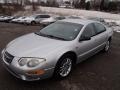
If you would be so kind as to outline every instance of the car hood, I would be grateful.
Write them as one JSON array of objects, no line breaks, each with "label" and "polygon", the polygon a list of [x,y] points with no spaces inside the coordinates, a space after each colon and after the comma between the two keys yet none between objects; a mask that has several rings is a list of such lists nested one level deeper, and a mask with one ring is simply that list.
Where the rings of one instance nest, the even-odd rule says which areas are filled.
[{"label": "car hood", "polygon": [[52,53],[52,52],[65,46],[65,45],[69,45],[69,43],[68,43],[69,41],[65,41],[53,39],[45,37],[40,36],[33,33],[31,34],[25,35],[16,39],[12,41],[7,45],[6,50],[7,51],[11,54],[17,57],[40,57],[40,56],[44,57],[48,54]]}]

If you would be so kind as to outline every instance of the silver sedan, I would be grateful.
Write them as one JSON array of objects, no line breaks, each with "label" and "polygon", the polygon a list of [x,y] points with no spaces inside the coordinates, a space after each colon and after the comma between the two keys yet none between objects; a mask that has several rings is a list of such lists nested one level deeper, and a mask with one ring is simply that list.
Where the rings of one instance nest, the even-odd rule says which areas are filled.
[{"label": "silver sedan", "polygon": [[71,71],[76,64],[79,63],[102,50],[104,51],[108,51],[110,47],[110,43],[112,39],[112,37],[113,31],[109,28],[108,28],[99,22],[89,20],[73,19],[65,19],[52,24],[48,26],[37,32],[28,34],[20,37],[10,42],[2,52],[2,55],[3,63],[5,67],[10,73],[19,78],[23,80],[30,81],[38,80],[43,79],[54,76],[56,78],[64,78],[68,76],[71,72]]}]

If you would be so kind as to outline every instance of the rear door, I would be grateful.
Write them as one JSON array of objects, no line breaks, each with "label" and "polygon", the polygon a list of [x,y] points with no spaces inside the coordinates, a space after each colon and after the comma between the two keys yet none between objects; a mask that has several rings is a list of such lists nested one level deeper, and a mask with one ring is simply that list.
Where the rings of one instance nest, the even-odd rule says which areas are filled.
[{"label": "rear door", "polygon": [[102,49],[104,47],[107,40],[107,33],[106,35],[107,31],[106,33],[106,27],[100,23],[94,23],[94,25],[96,33],[96,39],[95,43],[97,44],[98,48],[98,49]]}]

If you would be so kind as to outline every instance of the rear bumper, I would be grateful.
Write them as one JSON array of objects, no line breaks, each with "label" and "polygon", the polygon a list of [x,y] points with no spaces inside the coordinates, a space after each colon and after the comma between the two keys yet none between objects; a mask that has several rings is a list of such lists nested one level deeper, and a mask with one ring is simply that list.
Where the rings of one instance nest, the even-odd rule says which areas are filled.
[{"label": "rear bumper", "polygon": [[54,68],[44,69],[45,73],[40,75],[28,75],[27,73],[28,71],[21,70],[17,68],[11,64],[6,63],[6,61],[4,59],[4,53],[3,51],[1,55],[2,57],[2,62],[4,67],[14,76],[22,80],[29,81],[33,81],[45,79],[51,77],[52,77],[54,70]]}]

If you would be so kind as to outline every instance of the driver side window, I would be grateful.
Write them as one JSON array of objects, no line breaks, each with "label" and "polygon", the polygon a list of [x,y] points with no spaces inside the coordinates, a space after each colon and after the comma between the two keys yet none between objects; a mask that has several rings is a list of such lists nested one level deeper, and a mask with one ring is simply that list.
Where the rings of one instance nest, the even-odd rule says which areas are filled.
[{"label": "driver side window", "polygon": [[92,24],[88,24],[84,30],[82,34],[82,37],[87,36],[87,37],[91,37],[96,35],[94,28],[94,25]]}]

